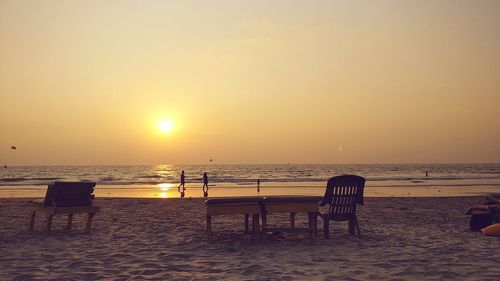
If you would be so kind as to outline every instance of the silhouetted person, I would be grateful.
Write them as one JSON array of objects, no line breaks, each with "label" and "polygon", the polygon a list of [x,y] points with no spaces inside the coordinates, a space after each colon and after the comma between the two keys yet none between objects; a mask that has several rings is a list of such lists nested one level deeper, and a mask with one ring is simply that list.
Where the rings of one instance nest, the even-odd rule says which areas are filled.
[{"label": "silhouetted person", "polygon": [[427,178],[428,176],[428,171],[425,172],[426,176]]},{"label": "silhouetted person", "polygon": [[178,187],[178,191],[181,192],[181,185],[182,187],[182,193],[184,193],[185,189],[185,178],[184,169],[181,173],[180,180],[180,185]]},{"label": "silhouetted person", "polygon": [[203,189],[204,197],[208,197],[208,188],[209,190],[208,183],[208,177],[206,171],[203,175]]},{"label": "silhouetted person", "polygon": [[260,179],[257,179],[257,192],[260,193]]}]

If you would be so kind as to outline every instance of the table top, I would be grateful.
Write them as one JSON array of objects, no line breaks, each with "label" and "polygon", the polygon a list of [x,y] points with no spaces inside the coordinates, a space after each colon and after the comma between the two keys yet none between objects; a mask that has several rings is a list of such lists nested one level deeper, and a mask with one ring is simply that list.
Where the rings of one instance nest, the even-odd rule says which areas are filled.
[{"label": "table top", "polygon": [[313,196],[291,195],[282,195],[280,196],[250,196],[230,197],[212,198],[205,201],[205,205],[229,204],[234,203],[284,203],[315,202],[319,202],[324,198],[320,196]]}]

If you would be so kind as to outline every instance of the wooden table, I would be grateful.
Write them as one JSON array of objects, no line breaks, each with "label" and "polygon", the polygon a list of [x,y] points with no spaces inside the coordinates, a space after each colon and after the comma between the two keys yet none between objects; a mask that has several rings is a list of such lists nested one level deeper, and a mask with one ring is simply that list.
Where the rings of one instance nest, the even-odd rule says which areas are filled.
[{"label": "wooden table", "polygon": [[290,228],[295,229],[295,215],[299,212],[304,212],[308,214],[309,234],[310,238],[315,238],[317,235],[317,217],[319,213],[319,201],[321,201],[323,197],[317,196],[268,196],[261,202],[262,208],[261,214],[262,222],[262,232],[265,236],[267,229],[267,218],[268,214],[279,213],[290,213]]}]

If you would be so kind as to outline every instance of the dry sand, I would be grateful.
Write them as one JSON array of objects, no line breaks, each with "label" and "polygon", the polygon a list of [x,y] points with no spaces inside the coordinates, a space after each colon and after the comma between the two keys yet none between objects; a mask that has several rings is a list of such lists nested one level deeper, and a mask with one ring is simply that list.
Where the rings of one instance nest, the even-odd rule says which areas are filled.
[{"label": "dry sand", "polygon": [[[243,220],[241,216],[214,217],[214,241],[206,240],[203,199],[96,199],[95,204],[103,208],[95,218],[91,235],[83,234],[84,216],[75,215],[74,229],[68,233],[63,231],[66,221],[66,216],[55,216],[52,235],[46,235],[40,231],[28,232],[28,199],[0,199],[0,280],[214,280],[500,280],[500,238],[483,236],[468,229],[468,217],[462,214],[469,205],[479,203],[481,197],[450,197],[446,198],[367,198],[365,205],[358,210],[362,235],[361,239],[347,235],[347,222],[333,226],[330,240],[324,240],[321,236],[315,240],[308,239],[305,231],[275,233],[266,240],[255,240],[243,233]],[[270,226],[280,228],[288,227],[288,215],[273,215],[268,218]],[[297,226],[306,228],[306,215],[297,213]],[[45,219],[39,218],[35,229],[41,230]]]}]

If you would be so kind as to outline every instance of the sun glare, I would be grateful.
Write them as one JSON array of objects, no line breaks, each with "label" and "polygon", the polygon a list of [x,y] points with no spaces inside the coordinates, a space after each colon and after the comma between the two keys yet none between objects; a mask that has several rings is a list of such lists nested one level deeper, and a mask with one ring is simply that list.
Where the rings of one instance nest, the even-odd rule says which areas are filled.
[{"label": "sun glare", "polygon": [[166,120],[160,120],[158,123],[158,128],[161,132],[166,133],[170,133],[173,129],[173,122],[170,120],[164,119]]}]

